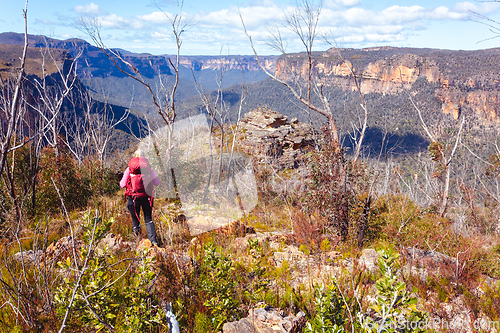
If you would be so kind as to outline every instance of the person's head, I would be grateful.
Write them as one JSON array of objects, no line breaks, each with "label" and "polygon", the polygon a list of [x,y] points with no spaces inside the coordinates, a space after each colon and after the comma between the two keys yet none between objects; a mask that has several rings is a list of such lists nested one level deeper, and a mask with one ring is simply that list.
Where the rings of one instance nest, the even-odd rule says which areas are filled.
[{"label": "person's head", "polygon": [[140,149],[137,149],[139,150],[135,150],[137,151],[135,152],[133,157],[145,157],[145,156],[144,152]]}]

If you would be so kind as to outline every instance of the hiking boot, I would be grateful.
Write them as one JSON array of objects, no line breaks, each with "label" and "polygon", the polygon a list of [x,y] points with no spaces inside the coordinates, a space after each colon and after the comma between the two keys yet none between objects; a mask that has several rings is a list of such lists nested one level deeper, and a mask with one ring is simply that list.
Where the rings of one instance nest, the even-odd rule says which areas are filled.
[{"label": "hiking boot", "polygon": [[140,228],[133,228],[133,233],[134,239],[138,242],[140,242],[142,239],[142,233]]},{"label": "hiking boot", "polygon": [[154,245],[158,246],[157,236],[154,223],[152,221],[145,224],[148,237],[148,238],[151,242],[152,245]]}]

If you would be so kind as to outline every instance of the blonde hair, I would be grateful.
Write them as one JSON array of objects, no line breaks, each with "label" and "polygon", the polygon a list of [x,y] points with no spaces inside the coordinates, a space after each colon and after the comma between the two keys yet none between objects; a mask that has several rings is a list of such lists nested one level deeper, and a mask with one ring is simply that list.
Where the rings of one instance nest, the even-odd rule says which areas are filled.
[{"label": "blonde hair", "polygon": [[145,155],[143,151],[139,149],[134,153],[133,157],[145,157]]}]

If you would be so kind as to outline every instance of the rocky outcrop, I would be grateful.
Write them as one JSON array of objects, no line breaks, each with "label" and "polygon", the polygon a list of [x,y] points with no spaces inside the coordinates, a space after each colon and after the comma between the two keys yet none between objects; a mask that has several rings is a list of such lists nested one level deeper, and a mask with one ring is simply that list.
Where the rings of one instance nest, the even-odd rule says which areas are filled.
[{"label": "rocky outcrop", "polygon": [[424,250],[413,247],[408,247],[404,249],[403,254],[406,260],[406,265],[405,270],[412,275],[419,277],[421,280],[425,281],[429,275],[434,276],[442,276],[451,277],[456,273],[457,265],[456,259],[436,251]]},{"label": "rocky outcrop", "polygon": [[[312,285],[326,281],[330,278],[336,276],[340,276],[343,269],[352,269],[352,262],[339,259],[339,253],[334,251],[327,253],[306,254],[293,245],[290,245],[284,248],[278,244],[279,248],[275,249],[273,256],[269,262],[277,267],[288,267],[290,270],[290,275],[288,281],[289,285],[295,288],[300,288],[301,285]],[[272,283],[278,283],[276,280]]]},{"label": "rocky outcrop", "polygon": [[222,333],[295,333],[302,332],[302,328],[304,327],[306,320],[305,314],[301,311],[295,315],[291,315],[285,316],[282,311],[268,306],[252,309],[251,309],[247,317],[235,322],[224,323]]},{"label": "rocky outcrop", "polygon": [[378,268],[378,253],[373,249],[363,249],[360,258],[358,259],[358,263],[362,268],[367,270],[371,272],[375,272]]},{"label": "rocky outcrop", "polygon": [[242,134],[238,143],[239,149],[255,158],[258,162],[271,165],[279,170],[287,168],[294,168],[298,166],[306,148],[313,144],[313,130],[311,126],[307,124],[297,121],[296,117],[289,121],[287,117],[269,109],[263,108],[259,108],[246,114],[240,122]]}]

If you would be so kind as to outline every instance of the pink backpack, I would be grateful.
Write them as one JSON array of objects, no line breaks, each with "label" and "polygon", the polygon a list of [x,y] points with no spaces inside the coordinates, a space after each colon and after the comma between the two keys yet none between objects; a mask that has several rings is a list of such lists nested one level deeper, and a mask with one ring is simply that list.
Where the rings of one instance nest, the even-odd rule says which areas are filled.
[{"label": "pink backpack", "polygon": [[151,197],[153,194],[153,188],[151,167],[147,158],[143,157],[135,157],[130,159],[129,163],[129,167],[130,175],[127,184],[126,191],[125,195],[135,198],[140,197]]}]

